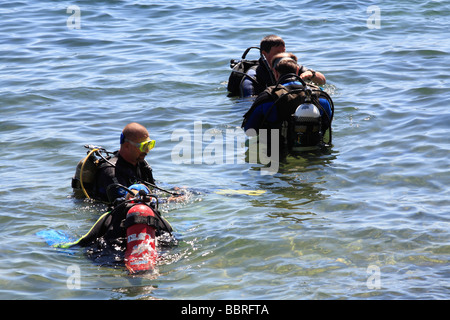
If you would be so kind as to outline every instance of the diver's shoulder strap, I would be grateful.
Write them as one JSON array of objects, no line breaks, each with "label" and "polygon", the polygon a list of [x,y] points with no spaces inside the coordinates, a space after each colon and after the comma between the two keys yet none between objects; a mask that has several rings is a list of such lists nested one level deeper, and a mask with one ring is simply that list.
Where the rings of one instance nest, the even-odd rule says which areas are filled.
[{"label": "diver's shoulder strap", "polygon": [[128,217],[122,221],[120,226],[124,228],[127,228],[133,225],[138,224],[144,224],[153,227],[157,228],[159,224],[159,220],[157,217],[151,216],[144,216],[131,214],[131,215],[126,216]]}]

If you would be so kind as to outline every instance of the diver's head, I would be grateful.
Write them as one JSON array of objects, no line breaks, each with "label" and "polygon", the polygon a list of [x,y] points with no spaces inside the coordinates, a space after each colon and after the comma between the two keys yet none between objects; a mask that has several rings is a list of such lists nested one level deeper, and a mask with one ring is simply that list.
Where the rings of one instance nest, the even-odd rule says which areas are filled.
[{"label": "diver's head", "polygon": [[271,65],[274,72],[274,74],[277,80],[283,75],[292,73],[297,74],[300,68],[297,62],[297,58],[294,54],[290,53],[283,52],[283,53],[276,54],[272,59],[271,61]]}]

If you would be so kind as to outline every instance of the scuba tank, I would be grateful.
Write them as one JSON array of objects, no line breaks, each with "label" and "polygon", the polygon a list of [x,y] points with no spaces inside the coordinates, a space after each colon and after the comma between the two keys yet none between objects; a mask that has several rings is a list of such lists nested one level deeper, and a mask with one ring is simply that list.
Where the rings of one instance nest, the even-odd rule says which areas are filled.
[{"label": "scuba tank", "polygon": [[319,109],[313,104],[307,101],[305,103],[298,106],[293,116],[293,133],[294,139],[292,147],[292,151],[300,151],[302,150],[299,148],[316,146],[320,145],[323,141],[323,135],[321,129],[321,115]]},{"label": "scuba tank", "polygon": [[157,258],[156,245],[155,219],[157,219],[156,215],[152,208],[144,204],[136,204],[128,211],[126,220],[127,224],[127,228],[126,235],[127,243],[125,255],[125,265],[129,272],[132,274],[143,272],[153,269],[155,267]]},{"label": "scuba tank", "polygon": [[121,227],[126,228],[126,240],[127,242],[125,254],[125,265],[130,274],[141,273],[155,269],[156,264],[157,254],[156,247],[157,243],[156,236],[160,236],[162,231],[171,234],[172,228],[168,222],[159,214],[157,196],[153,194],[149,194],[148,188],[142,184],[134,184],[127,190],[130,194],[134,190],[138,191],[134,198],[128,200],[133,205],[128,211],[126,217],[121,223]]}]

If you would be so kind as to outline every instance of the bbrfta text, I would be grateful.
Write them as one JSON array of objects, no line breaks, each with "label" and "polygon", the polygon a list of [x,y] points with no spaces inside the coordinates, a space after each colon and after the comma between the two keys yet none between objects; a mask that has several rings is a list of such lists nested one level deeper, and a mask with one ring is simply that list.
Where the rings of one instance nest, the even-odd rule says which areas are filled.
[{"label": "bbrfta text", "polygon": [[269,313],[268,309],[266,305],[248,304],[239,304],[231,305],[227,304],[224,308],[208,306],[196,306],[189,304],[187,305],[189,306],[181,308],[181,315],[206,315],[213,318],[215,312],[224,314],[233,315],[268,315]]}]

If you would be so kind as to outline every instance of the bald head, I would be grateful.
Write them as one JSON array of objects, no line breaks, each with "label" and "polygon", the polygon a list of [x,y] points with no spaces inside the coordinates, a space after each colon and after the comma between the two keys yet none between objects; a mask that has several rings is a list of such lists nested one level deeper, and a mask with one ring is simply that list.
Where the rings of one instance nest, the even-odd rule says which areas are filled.
[{"label": "bald head", "polygon": [[126,125],[122,132],[121,146],[119,152],[122,157],[128,162],[134,165],[136,165],[139,161],[143,161],[147,154],[146,152],[142,152],[133,144],[139,143],[145,141],[149,139],[149,133],[145,127],[137,123],[133,122]]}]

